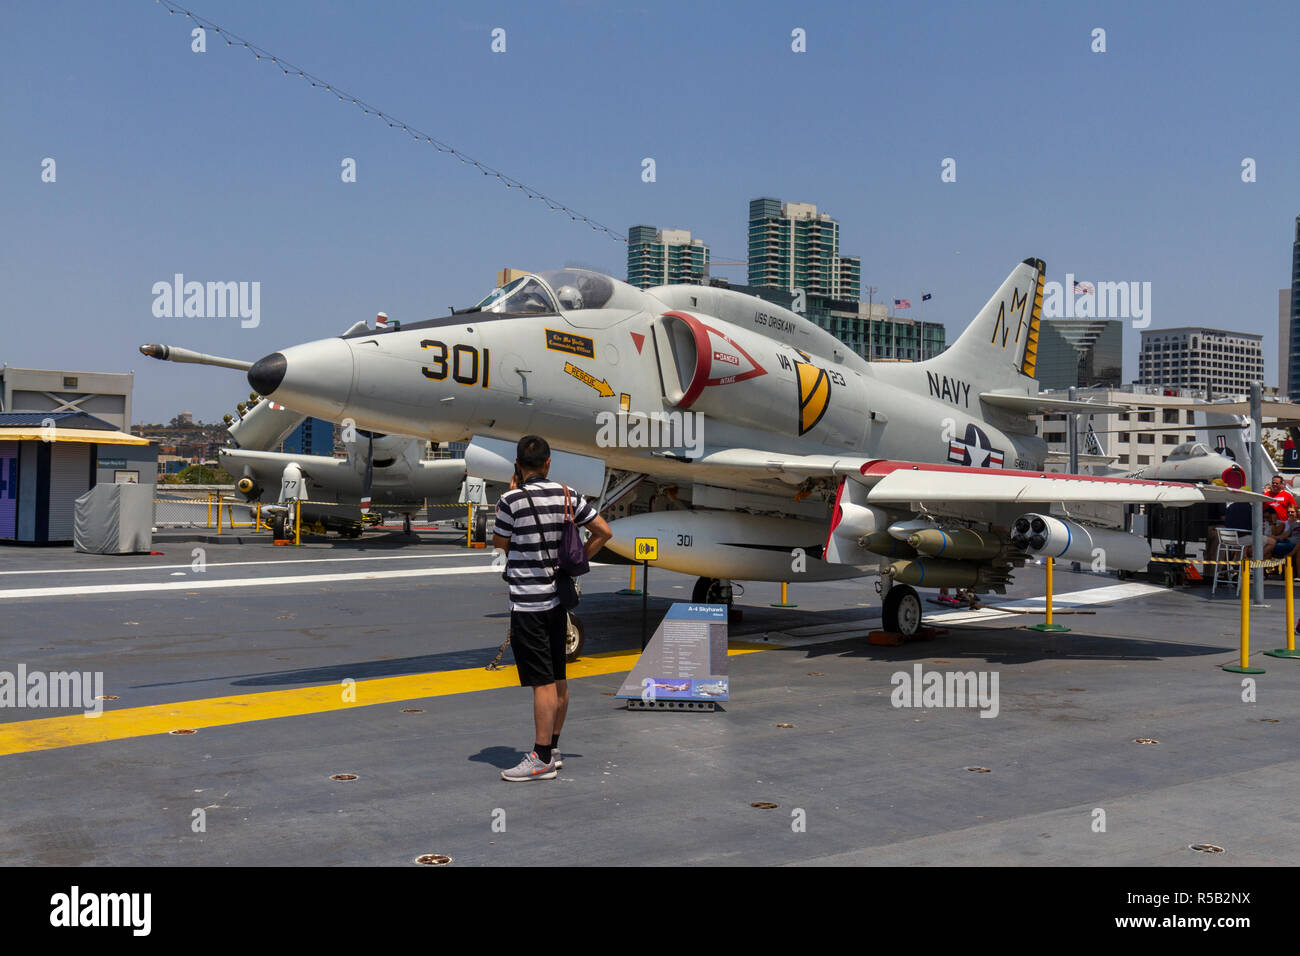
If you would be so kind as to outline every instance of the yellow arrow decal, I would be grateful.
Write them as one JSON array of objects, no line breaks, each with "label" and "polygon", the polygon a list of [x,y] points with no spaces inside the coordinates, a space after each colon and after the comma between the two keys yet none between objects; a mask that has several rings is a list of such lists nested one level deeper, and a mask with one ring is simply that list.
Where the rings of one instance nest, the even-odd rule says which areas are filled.
[{"label": "yellow arrow decal", "polygon": [[605,379],[598,380],[591,374],[571,363],[566,362],[563,371],[596,390],[601,397],[611,397],[616,393]]}]

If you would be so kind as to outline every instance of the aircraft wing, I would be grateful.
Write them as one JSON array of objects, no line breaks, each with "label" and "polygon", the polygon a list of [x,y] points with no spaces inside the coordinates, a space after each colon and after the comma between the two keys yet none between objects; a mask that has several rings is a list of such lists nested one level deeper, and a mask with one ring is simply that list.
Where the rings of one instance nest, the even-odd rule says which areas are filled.
[{"label": "aircraft wing", "polygon": [[221,448],[220,457],[229,459],[237,466],[248,464],[253,467],[263,466],[273,468],[277,474],[291,463],[297,463],[309,480],[320,482],[329,480],[327,476],[350,473],[351,467],[347,459],[343,459],[316,455],[305,455],[244,449]]},{"label": "aircraft wing", "polygon": [[861,466],[861,481],[869,486],[868,501],[881,503],[923,501],[987,503],[1066,503],[1157,504],[1181,506],[1210,501],[1221,502],[1267,500],[1265,496],[1220,486],[1205,486],[1176,482],[1060,474],[886,461],[870,461]]},{"label": "aircraft wing", "polygon": [[1221,486],[1162,481],[993,469],[821,455],[788,455],[751,449],[723,449],[710,452],[691,464],[691,470],[702,480],[717,484],[747,484],[760,477],[778,478],[792,485],[815,477],[848,477],[869,488],[868,501],[881,503],[927,501],[990,503],[1153,503],[1180,506],[1202,502],[1265,501],[1265,496]]}]

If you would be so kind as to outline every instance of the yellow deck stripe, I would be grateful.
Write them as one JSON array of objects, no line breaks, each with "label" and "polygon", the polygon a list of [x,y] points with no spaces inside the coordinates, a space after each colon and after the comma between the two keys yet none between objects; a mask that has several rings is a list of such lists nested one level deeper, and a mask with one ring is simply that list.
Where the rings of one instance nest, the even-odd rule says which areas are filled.
[{"label": "yellow deck stripe", "polygon": [[[168,733],[177,729],[198,729],[480,691],[518,686],[517,670],[512,666],[496,671],[475,668],[357,681],[354,686],[355,702],[344,702],[342,683],[104,711],[100,717],[77,715],[0,723],[0,756]],[[583,658],[567,667],[569,680],[632,670],[640,651],[602,653]],[[731,642],[729,656],[779,648],[778,644]]]}]

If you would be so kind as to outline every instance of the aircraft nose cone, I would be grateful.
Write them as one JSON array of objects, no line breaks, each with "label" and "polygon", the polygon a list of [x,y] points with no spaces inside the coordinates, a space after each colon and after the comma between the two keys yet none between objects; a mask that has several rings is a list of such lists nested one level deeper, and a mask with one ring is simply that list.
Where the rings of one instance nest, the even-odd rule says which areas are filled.
[{"label": "aircraft nose cone", "polygon": [[279,352],[275,352],[255,362],[247,373],[247,378],[250,385],[257,394],[264,396],[268,396],[275,392],[284,379],[287,367],[285,356]]}]

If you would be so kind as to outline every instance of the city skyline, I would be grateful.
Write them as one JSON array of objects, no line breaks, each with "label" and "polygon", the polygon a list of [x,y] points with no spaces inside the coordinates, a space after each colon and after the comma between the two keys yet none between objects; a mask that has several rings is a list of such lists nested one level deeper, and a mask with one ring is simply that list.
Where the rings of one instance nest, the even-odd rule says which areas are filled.
[{"label": "city skyline", "polygon": [[[1209,4],[1053,9],[925,7],[882,14],[840,3],[811,10],[776,3],[710,8],[670,3],[651,9],[545,8],[389,7],[353,16],[299,2],[267,7],[244,0],[214,1],[195,10],[621,233],[637,222],[691,230],[721,260],[746,258],[744,203],[763,195],[815,203],[840,222],[840,247],[862,259],[862,283],[882,301],[932,294],[924,316],[958,335],[1015,261],[1042,256],[1054,281],[1152,283],[1151,329],[1203,325],[1277,338],[1277,291],[1291,277],[1293,228],[1300,205],[1300,132],[1275,117],[1289,115],[1293,42],[1300,11],[1276,2],[1227,11]],[[138,356],[137,345],[155,340],[251,360],[292,343],[336,334],[381,310],[404,322],[479,301],[499,268],[585,264],[621,276],[627,246],[453,159],[210,34],[206,53],[191,52],[191,24],[154,2],[119,5],[61,2],[13,10],[0,60],[9,147],[0,154],[0,204],[12,233],[0,271],[8,327],[60,331],[12,338],[0,359],[14,366],[135,373],[136,420],[167,420],[178,407],[215,421],[248,391],[239,373],[166,366]],[[179,273],[198,282],[260,282],[260,320],[157,317],[152,288]],[[1125,382],[1136,378],[1139,329],[1124,322]],[[677,65],[649,82],[637,65],[658,62],[668,50]],[[725,95],[745,75],[753,98]],[[46,158],[58,164],[55,182],[41,181]],[[806,32],[806,53],[792,50],[793,30]],[[492,52],[493,30],[505,30],[505,52]],[[1092,52],[1097,28],[1105,29],[1106,52]],[[743,283],[744,267],[712,271]],[[356,182],[341,178],[351,158]],[[951,158],[956,181],[941,179]],[[1242,181],[1248,159],[1257,181]],[[702,87],[710,95],[684,110]]]}]

